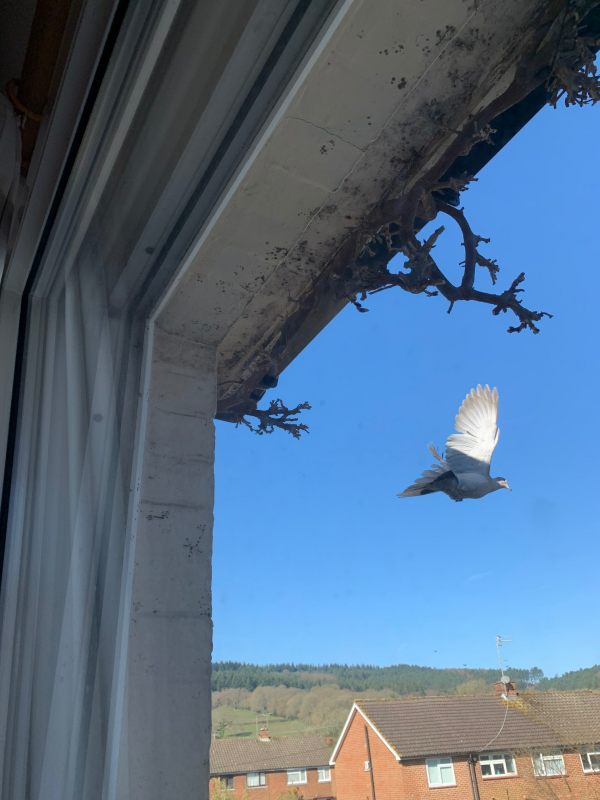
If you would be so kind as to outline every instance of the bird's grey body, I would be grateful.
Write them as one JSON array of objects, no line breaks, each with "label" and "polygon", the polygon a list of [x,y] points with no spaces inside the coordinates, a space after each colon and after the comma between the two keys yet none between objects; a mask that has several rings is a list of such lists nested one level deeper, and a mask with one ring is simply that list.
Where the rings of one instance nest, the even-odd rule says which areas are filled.
[{"label": "bird's grey body", "polygon": [[471,390],[460,407],[455,423],[456,433],[450,435],[447,440],[445,457],[440,456],[434,447],[430,445],[430,450],[439,463],[434,465],[402,493],[400,497],[418,496],[442,491],[457,502],[466,499],[478,499],[501,488],[510,488],[504,478],[490,478],[490,467],[491,457],[499,437],[499,430],[497,426],[498,404],[498,393],[496,388],[492,389],[478,385],[476,389]]}]

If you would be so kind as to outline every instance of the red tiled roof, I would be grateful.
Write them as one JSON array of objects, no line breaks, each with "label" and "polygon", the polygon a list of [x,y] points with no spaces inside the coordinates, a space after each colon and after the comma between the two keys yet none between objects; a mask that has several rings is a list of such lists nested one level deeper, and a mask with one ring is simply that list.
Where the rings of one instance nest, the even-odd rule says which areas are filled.
[{"label": "red tiled roof", "polygon": [[466,754],[484,751],[515,751],[558,746],[592,744],[600,741],[600,693],[590,692],[526,692],[511,697],[508,703],[495,695],[477,696],[444,696],[378,701],[360,701],[356,704],[383,737],[401,758],[417,758],[432,755]]},{"label": "red tiled roof", "polygon": [[212,740],[210,754],[210,775],[236,774],[254,771],[274,771],[295,768],[308,768],[328,765],[333,745],[319,735],[312,735],[310,736],[293,736],[265,741],[259,741],[254,739],[228,738]]},{"label": "red tiled roof", "polygon": [[529,692],[524,694],[527,712],[532,718],[542,720],[558,734],[560,743],[568,745],[600,744],[600,692],[590,691],[574,691],[570,692]]}]

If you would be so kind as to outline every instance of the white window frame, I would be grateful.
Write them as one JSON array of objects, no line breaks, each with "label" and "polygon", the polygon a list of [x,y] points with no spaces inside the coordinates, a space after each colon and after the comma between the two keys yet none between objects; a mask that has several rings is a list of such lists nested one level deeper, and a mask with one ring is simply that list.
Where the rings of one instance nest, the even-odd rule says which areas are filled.
[{"label": "white window frame", "polygon": [[[600,745],[597,745],[594,750],[587,750],[580,753],[580,757],[582,765],[583,772],[587,774],[597,773],[600,772]],[[598,766],[596,767],[592,766],[589,756],[597,756]],[[586,767],[586,761],[589,766]]]},{"label": "white window frame", "polygon": [[[452,757],[438,757],[426,759],[425,764],[426,773],[429,787],[432,788],[446,786],[457,786],[456,781]],[[452,778],[451,782],[442,781],[442,769],[446,770],[448,766],[451,768]],[[439,780],[433,781],[429,770],[437,770]]]},{"label": "white window frame", "polygon": [[[517,776],[516,762],[514,756],[509,753],[488,753],[479,755],[480,768],[481,774],[483,779],[490,779]],[[504,772],[496,773],[494,770],[496,765],[502,765]],[[485,774],[483,770],[483,766],[489,766],[492,770],[491,774]]]},{"label": "white window frame", "polygon": [[[301,785],[307,783],[307,772],[306,768],[298,768],[294,769],[287,769],[287,785]],[[297,780],[294,776],[298,776]]]},{"label": "white window frame", "polygon": [[[331,767],[327,765],[323,766],[317,767],[317,782],[320,783],[331,782]],[[326,775],[326,777],[323,776]]]},{"label": "white window frame", "polygon": [[[266,774],[263,772],[250,772],[246,774],[246,784],[247,788],[261,788],[266,786]],[[251,776],[253,780],[255,776],[257,783],[250,783]]]},{"label": "white window frame", "polygon": [[[535,777],[548,777],[563,776],[567,774],[564,762],[564,758],[562,753],[558,751],[548,751],[544,752],[537,752],[532,755],[533,768]],[[560,762],[561,764],[561,772],[549,771],[546,767],[546,763]]]}]

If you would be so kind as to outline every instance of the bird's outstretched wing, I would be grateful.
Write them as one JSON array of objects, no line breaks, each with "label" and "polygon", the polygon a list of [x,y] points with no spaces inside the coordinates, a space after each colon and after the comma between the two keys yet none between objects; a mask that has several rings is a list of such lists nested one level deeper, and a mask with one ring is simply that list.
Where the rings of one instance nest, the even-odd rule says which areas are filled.
[{"label": "bird's outstretched wing", "polygon": [[498,392],[496,388],[490,389],[488,385],[484,387],[478,386],[470,391],[463,402],[455,419],[455,428],[457,432],[449,436],[446,442],[445,460],[455,474],[474,472],[489,476],[491,457],[498,441],[499,431],[497,426],[498,406]]}]

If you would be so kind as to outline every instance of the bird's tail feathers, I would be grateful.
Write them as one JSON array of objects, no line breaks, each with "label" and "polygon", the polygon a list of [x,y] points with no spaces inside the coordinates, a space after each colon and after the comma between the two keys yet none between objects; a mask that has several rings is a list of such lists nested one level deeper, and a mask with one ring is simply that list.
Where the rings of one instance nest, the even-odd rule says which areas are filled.
[{"label": "bird's tail feathers", "polygon": [[436,465],[433,465],[431,469],[425,471],[415,482],[405,489],[402,493],[398,493],[397,497],[412,497],[430,493],[434,490],[430,489],[430,484],[438,478],[444,473],[444,470]]},{"label": "bird's tail feathers", "polygon": [[418,496],[421,494],[423,487],[421,486],[417,487],[416,485],[413,485],[404,490],[402,493],[398,493],[397,496],[401,498]]}]

